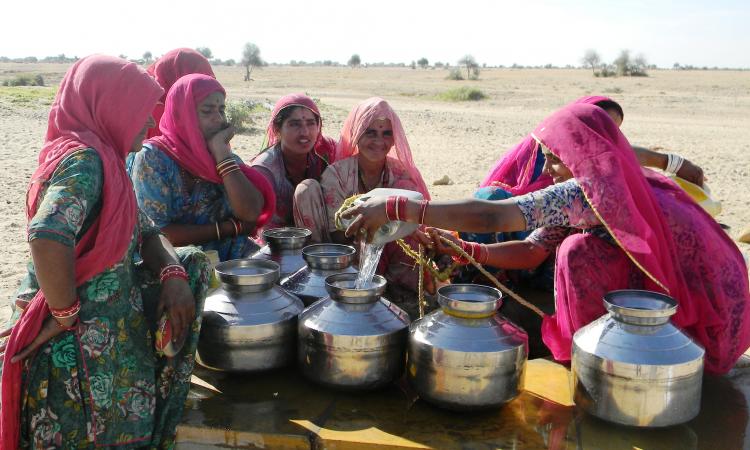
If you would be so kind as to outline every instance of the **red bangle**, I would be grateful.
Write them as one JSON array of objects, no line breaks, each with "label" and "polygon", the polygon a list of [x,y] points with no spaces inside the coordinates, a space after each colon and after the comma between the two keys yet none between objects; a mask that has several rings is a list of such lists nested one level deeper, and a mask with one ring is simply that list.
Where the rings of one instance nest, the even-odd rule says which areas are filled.
[{"label": "red bangle", "polygon": [[72,317],[78,314],[81,308],[80,299],[76,298],[76,301],[71,305],[67,307],[63,308],[53,308],[48,306],[50,312],[53,317],[63,319]]},{"label": "red bangle", "polygon": [[385,210],[386,214],[386,218],[390,221],[396,221],[396,204],[398,197],[396,196],[389,196],[386,201]]},{"label": "red bangle", "polygon": [[178,277],[176,278],[181,278],[187,281],[188,277],[186,271],[181,265],[177,264],[171,264],[164,267],[161,271],[159,275],[160,283],[164,283],[167,279]]},{"label": "red bangle", "polygon": [[[488,251],[484,245],[476,242],[470,242],[461,240],[459,244],[462,250],[472,258],[479,264],[486,264],[488,257]],[[470,260],[466,257],[457,255],[452,258],[456,263],[464,265],[470,264]]]},{"label": "red bangle", "polygon": [[396,217],[398,221],[406,222],[406,213],[407,197],[402,196],[398,196],[396,202]]}]

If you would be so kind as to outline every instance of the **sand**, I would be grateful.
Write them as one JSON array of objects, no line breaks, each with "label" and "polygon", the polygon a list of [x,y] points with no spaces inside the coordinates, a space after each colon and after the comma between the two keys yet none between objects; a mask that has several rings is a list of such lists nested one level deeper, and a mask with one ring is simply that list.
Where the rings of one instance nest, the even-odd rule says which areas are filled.
[{"label": "sand", "polygon": [[[359,100],[376,95],[388,100],[400,116],[416,161],[435,199],[457,199],[470,196],[493,162],[552,111],[575,98],[592,93],[610,95],[622,104],[626,114],[622,130],[634,145],[660,146],[679,153],[704,168],[715,197],[723,202],[723,211],[717,219],[730,227],[729,232],[735,239],[750,222],[750,154],[743,146],[750,141],[750,79],[745,71],[685,71],[655,70],[646,78],[595,78],[587,70],[527,70],[493,69],[483,70],[478,81],[451,81],[444,79],[448,71],[401,68],[269,67],[252,72],[252,82],[243,82],[244,69],[235,67],[216,67],[217,76],[227,89],[229,102],[250,100],[267,104],[290,92],[305,92],[320,102],[324,120],[324,133],[335,137],[350,108]],[[43,102],[12,103],[5,88],[0,88],[0,170],[2,199],[0,203],[0,240],[6,249],[0,261],[0,292],[1,304],[8,304],[24,273],[29,256],[25,236],[25,193],[45,134],[48,105]],[[247,161],[259,151],[270,110],[253,112],[250,131],[233,139],[234,150]],[[0,64],[0,82],[19,73],[42,73],[48,85],[56,86],[68,66],[61,64]],[[489,96],[484,101],[454,103],[438,100],[437,94],[462,86],[477,87]],[[452,185],[432,186],[433,181],[446,176],[453,181]],[[1,306],[0,321],[10,314],[9,306]]]}]

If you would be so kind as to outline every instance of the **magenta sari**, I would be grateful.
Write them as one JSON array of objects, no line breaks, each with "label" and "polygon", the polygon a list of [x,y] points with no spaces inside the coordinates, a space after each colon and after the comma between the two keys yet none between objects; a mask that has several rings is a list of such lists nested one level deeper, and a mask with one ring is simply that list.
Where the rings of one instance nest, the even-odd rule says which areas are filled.
[{"label": "magenta sari", "polygon": [[[479,187],[497,186],[516,196],[542,189],[552,184],[552,179],[548,174],[542,173],[537,179],[533,179],[534,170],[538,155],[537,148],[538,144],[530,134],[500,158],[481,183]],[[611,101],[609,97],[599,96],[587,96],[575,100],[572,104],[595,104],[602,101]]]},{"label": "magenta sari", "polygon": [[746,265],[737,247],[715,221],[679,187],[667,178],[648,169],[641,169],[628,141],[605,111],[591,105],[575,104],[561,109],[542,122],[531,135],[563,161],[580,185],[590,205],[618,245],[613,246],[592,235],[574,235],[566,238],[557,250],[555,285],[556,314],[544,319],[542,337],[557,360],[569,360],[572,337],[576,330],[605,314],[601,296],[610,290],[628,288],[633,274],[641,276],[643,288],[668,294],[680,304],[672,320],[706,349],[705,368],[709,373],[727,373],[750,344],[750,295]]}]

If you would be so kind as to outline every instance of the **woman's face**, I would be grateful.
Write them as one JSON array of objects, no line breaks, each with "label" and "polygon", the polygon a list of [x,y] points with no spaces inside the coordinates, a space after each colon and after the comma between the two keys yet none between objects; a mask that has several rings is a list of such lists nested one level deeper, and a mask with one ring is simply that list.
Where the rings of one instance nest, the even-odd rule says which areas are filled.
[{"label": "woman's face", "polygon": [[139,132],[134,139],[129,152],[137,152],[141,150],[143,142],[146,136],[148,130],[156,126],[155,120],[151,114],[149,114],[148,118],[143,128]]},{"label": "woman's face", "polygon": [[201,101],[197,107],[197,111],[199,126],[202,134],[205,139],[209,139],[215,134],[226,126],[225,101],[225,95],[220,92],[214,92]]},{"label": "woman's face", "polygon": [[318,117],[310,109],[303,107],[295,107],[289,116],[283,121],[280,129],[276,130],[277,135],[282,147],[282,151],[298,155],[308,154],[313,148],[319,133],[319,124]]},{"label": "woman's face", "polygon": [[556,156],[548,149],[543,146],[542,151],[545,158],[545,163],[542,171],[549,174],[552,178],[554,183],[560,183],[573,178],[573,175],[569,168]]},{"label": "woman's face", "polygon": [[616,124],[618,128],[622,125],[623,121],[623,118],[617,110],[613,108],[609,108],[611,109],[605,109],[605,111],[611,118]]},{"label": "woman's face", "polygon": [[380,162],[384,161],[388,153],[394,144],[394,138],[391,121],[388,119],[375,119],[368,127],[359,139],[357,145],[359,155],[369,161],[374,162]]}]

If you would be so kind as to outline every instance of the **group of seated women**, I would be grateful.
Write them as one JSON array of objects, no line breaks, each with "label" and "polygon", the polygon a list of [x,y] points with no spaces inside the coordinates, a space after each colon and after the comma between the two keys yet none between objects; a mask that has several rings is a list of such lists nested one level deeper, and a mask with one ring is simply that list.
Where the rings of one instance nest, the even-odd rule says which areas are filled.
[{"label": "group of seated women", "polygon": [[[396,218],[426,226],[405,242],[458,257],[442,238],[452,240],[485,265],[503,269],[531,269],[554,255],[555,314],[543,320],[542,337],[556,359],[568,361],[573,332],[605,313],[601,300],[606,292],[630,287],[668,293],[680,303],[673,321],[706,348],[706,369],[726,373],[750,343],[748,275],[740,252],[715,221],[670,179],[639,165],[655,165],[700,184],[703,172],[690,162],[632,147],[619,129],[624,114],[618,104],[604,97],[586,97],[549,116],[538,128],[498,162],[472,200],[433,203],[415,162],[400,119],[385,99],[371,98],[358,103],[347,116],[337,141],[323,135],[321,111],[309,97],[296,93],[281,98],[271,113],[264,150],[246,165],[230,148],[233,130],[225,116],[226,93],[201,54],[180,48],[163,56],[147,72],[133,63],[107,56],[90,56],[77,61],[65,75],[50,113],[48,131],[27,193],[28,235],[32,259],[16,299],[10,328],[4,331],[0,447],[56,448],[110,446],[121,448],[171,448],[189,386],[209,273],[205,250],[217,250],[221,260],[247,257],[263,228],[291,226],[310,228],[313,242],[350,242],[370,238],[381,225]],[[334,216],[348,197],[382,187],[420,191],[423,202],[376,197],[343,213],[352,221],[346,232],[336,228]],[[399,246],[387,245],[379,269],[391,282],[415,289],[418,271]],[[167,322],[176,353],[167,358],[162,352]],[[453,231],[475,233],[473,241],[458,239]]]}]

